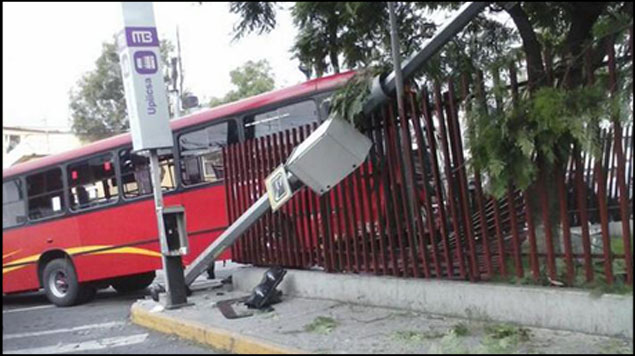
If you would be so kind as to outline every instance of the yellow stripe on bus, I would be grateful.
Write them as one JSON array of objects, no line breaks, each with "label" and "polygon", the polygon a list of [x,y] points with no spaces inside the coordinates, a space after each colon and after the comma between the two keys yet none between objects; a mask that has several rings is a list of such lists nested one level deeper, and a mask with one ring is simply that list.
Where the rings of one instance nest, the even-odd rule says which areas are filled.
[{"label": "yellow stripe on bus", "polygon": [[21,259],[13,260],[7,263],[3,264],[3,269],[4,267],[4,266],[9,265],[17,264],[26,263],[37,261],[40,255],[41,254],[36,254],[38,255],[33,255],[22,258]]},{"label": "yellow stripe on bus", "polygon": [[[80,253],[85,253],[89,255],[106,254],[114,253],[115,254],[136,254],[154,257],[161,257],[162,255],[155,251],[134,247],[126,247],[112,248],[112,246],[102,245],[92,245],[94,246],[89,246],[70,248],[64,250],[70,255],[74,255]],[[27,266],[27,263],[34,262],[38,260],[41,254],[28,256],[17,260],[10,261],[9,263],[3,264],[3,275],[7,273]],[[3,256],[5,258],[18,252],[19,250]],[[24,263],[23,265],[13,266],[15,264],[21,264]],[[8,265],[12,265],[9,267],[4,267]]]},{"label": "yellow stripe on bus", "polygon": [[122,248],[117,248],[109,250],[99,251],[90,254],[106,254],[110,253],[127,254],[137,254],[149,256],[154,257],[159,257],[163,256],[160,253],[150,250],[132,247],[120,247]]},{"label": "yellow stripe on bus", "polygon": [[66,249],[66,252],[72,255],[80,253],[93,254],[106,254],[110,253],[129,254],[139,254],[154,257],[161,257],[161,254],[157,252],[151,250],[133,247],[125,247],[113,248],[112,246],[98,245],[89,246]]},{"label": "yellow stripe on bus", "polygon": [[3,267],[3,275],[9,272],[26,267],[29,265],[19,265],[21,266],[6,267],[8,268]]},{"label": "yellow stripe on bus", "polygon": [[65,250],[69,255],[73,255],[83,253],[89,253],[94,250],[96,250],[112,248],[112,245],[91,245],[93,246],[88,246],[76,247],[65,249]]}]

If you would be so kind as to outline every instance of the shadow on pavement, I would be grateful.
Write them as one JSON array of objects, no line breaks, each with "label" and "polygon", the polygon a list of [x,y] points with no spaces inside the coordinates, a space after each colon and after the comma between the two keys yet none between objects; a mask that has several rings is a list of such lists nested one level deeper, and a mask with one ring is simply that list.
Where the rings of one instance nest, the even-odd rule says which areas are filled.
[{"label": "shadow on pavement", "polygon": [[[31,307],[50,304],[43,290],[35,292],[22,293],[6,295],[3,296],[3,308],[10,307],[9,309]],[[124,301],[128,301],[132,302],[150,295],[150,292],[148,288],[143,290],[125,293],[120,293],[111,288],[99,290],[93,300],[83,304],[99,304],[105,302],[115,301],[119,302]]]}]

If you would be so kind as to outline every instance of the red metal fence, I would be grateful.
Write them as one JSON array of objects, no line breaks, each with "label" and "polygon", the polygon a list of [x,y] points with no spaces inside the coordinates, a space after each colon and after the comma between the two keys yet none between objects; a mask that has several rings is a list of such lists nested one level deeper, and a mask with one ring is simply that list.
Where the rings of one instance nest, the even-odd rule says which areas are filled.
[{"label": "red metal fence", "polygon": [[[374,142],[368,159],[352,174],[321,198],[305,187],[276,213],[269,212],[233,246],[233,258],[238,262],[264,266],[277,265],[294,268],[321,268],[329,272],[369,273],[404,277],[482,280],[499,276],[531,279],[546,284],[576,285],[600,279],[611,285],[617,278],[632,286],[632,249],[631,242],[633,145],[633,120],[623,128],[617,119],[602,134],[602,159],[594,159],[587,153],[576,147],[564,170],[547,177],[542,174],[537,182],[540,210],[529,209],[529,194],[511,186],[503,198],[495,199],[483,192],[481,172],[468,172],[465,156],[468,152],[463,142],[464,105],[469,105],[469,81],[473,83],[476,101],[484,94],[483,73],[473,78],[464,77],[460,97],[450,81],[445,86],[435,82],[432,92],[406,93],[406,123],[396,115],[391,104],[369,116],[362,131]],[[229,146],[224,151],[228,208],[232,222],[264,193],[264,180],[315,127],[308,126]],[[559,229],[551,229],[547,184],[555,185]],[[414,218],[409,212],[406,173],[415,181]],[[615,59],[610,50],[608,67],[611,88],[616,88]],[[515,68],[508,68],[512,97],[519,95]],[[410,170],[402,169],[407,161],[413,162]],[[611,245],[622,244],[622,251],[616,251]],[[618,237],[611,237],[609,232],[615,230]],[[543,229],[539,225],[539,221],[545,221]]]}]

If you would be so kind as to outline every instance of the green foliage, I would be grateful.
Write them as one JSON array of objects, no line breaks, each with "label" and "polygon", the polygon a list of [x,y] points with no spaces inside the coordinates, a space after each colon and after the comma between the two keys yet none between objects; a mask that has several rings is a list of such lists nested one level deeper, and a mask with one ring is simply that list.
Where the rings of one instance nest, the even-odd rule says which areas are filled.
[{"label": "green foliage", "polygon": [[400,342],[413,344],[414,343],[419,343],[425,340],[432,339],[440,338],[446,335],[446,333],[431,330],[423,332],[415,331],[407,330],[409,331],[397,331],[391,334],[391,338],[395,340]]},{"label": "green foliage", "polygon": [[615,339],[610,339],[610,340],[603,342],[599,354],[633,354],[633,348],[629,345],[627,341],[623,340]]},{"label": "green foliage", "polygon": [[[296,2],[291,7],[291,14],[298,33],[291,50],[294,57],[299,59],[303,66],[311,71],[314,76],[320,77],[330,71],[339,72],[343,64],[349,68],[389,63],[391,58],[388,13],[386,2]],[[426,9],[437,9],[441,7],[457,7],[453,4],[435,3],[397,2],[396,12],[402,55],[409,56],[421,47],[424,40],[430,37],[437,25],[426,19]],[[257,2],[253,3],[243,2],[233,2],[230,11],[241,15],[241,20],[234,28],[235,38],[239,38],[250,32],[264,33],[270,31],[275,25],[275,14],[274,3]]]},{"label": "green foliage", "polygon": [[526,328],[505,324],[494,324],[485,326],[485,335],[480,344],[476,347],[468,347],[464,342],[463,336],[468,335],[469,329],[463,323],[459,323],[450,329],[448,333],[436,344],[432,345],[428,353],[453,354],[504,354],[517,353],[519,344],[529,341],[531,337],[530,331]]},{"label": "green foliage", "polygon": [[451,329],[452,332],[458,336],[466,336],[470,334],[470,330],[469,329],[465,323],[459,322],[458,324],[454,325]]},{"label": "green foliage", "polygon": [[418,343],[422,341],[424,339],[422,333],[415,331],[401,331],[401,330],[395,332],[391,334],[391,338],[397,341],[407,343]]},{"label": "green foliage", "polygon": [[[625,252],[624,242],[623,235],[619,235],[615,236],[611,236],[611,250],[613,254],[624,254]],[[634,245],[635,247],[632,232],[631,233],[630,239],[630,243],[631,249]]]},{"label": "green foliage", "polygon": [[597,22],[594,23],[592,30],[594,37],[599,38],[614,34],[622,31],[633,25],[632,14],[625,13],[613,6],[612,6],[607,9],[606,14],[600,17]]},{"label": "green foliage", "polygon": [[274,3],[270,2],[230,2],[230,12],[241,15],[241,21],[234,26],[233,30],[235,34],[234,40],[238,40],[250,32],[258,32],[258,34],[269,32],[274,28],[276,24]]},{"label": "green foliage", "polygon": [[114,43],[103,43],[101,56],[97,60],[95,70],[84,75],[77,84],[78,90],[70,93],[70,106],[72,122],[72,131],[84,141],[93,141],[116,134],[126,132],[129,128],[119,60]]},{"label": "green foliage", "polygon": [[335,72],[339,72],[340,68],[338,54],[342,49],[343,42],[338,41],[338,33],[343,24],[348,20],[347,13],[344,8],[346,3],[336,2],[297,2],[291,10],[294,23],[299,29],[297,38],[295,43],[291,50],[298,59],[307,67],[313,69],[319,78],[323,75],[327,67],[326,58],[328,58],[332,67]]},{"label": "green foliage", "polygon": [[[567,287],[580,288],[589,291],[590,295],[595,297],[599,297],[604,294],[632,294],[633,290],[632,285],[626,284],[626,268],[624,259],[613,258],[612,263],[612,271],[614,279],[612,284],[607,283],[603,261],[598,260],[592,265],[593,273],[593,281],[587,282],[586,278],[586,270],[583,263],[575,260],[573,261],[574,267],[574,274],[572,283],[568,283],[568,273],[566,265],[565,257],[560,257],[555,259],[556,281],[550,281],[547,264],[546,263],[540,264],[539,272],[537,280],[534,280],[528,260],[528,256],[524,256],[523,261],[524,277],[517,277],[515,273],[514,263],[510,259],[506,259],[507,275],[504,277],[498,274],[494,275],[490,280],[491,282],[515,284],[520,285],[553,286],[556,284]],[[613,251],[613,245],[617,243],[617,239],[612,239],[611,246]]]},{"label": "green foliage", "polygon": [[[69,92],[72,130],[81,140],[90,142],[129,131],[129,123],[127,112],[119,58],[115,39],[111,42],[103,43],[101,56],[97,59],[95,69],[85,74],[77,83],[77,87]],[[167,59],[169,54],[174,48],[170,42],[162,39],[160,47],[163,67],[167,66]],[[169,77],[164,78],[167,86]]]},{"label": "green foliage", "polygon": [[468,143],[473,155],[473,165],[489,177],[489,192],[498,198],[502,197],[511,182],[521,189],[526,189],[536,179],[537,163],[541,160],[549,166],[564,163],[574,144],[595,155],[599,155],[599,146],[600,119],[608,119],[606,113],[611,111],[611,102],[607,97],[606,90],[599,85],[586,87],[580,87],[569,90],[560,88],[542,87],[529,98],[521,98],[519,104],[515,105],[509,101],[502,110],[491,110],[483,103],[476,103],[468,114]]},{"label": "green foliage", "polygon": [[496,339],[489,336],[486,336],[481,342],[481,344],[476,348],[475,353],[478,354],[508,354],[517,353],[518,339],[517,337],[508,337]]},{"label": "green foliage", "polygon": [[320,334],[328,334],[334,330],[338,325],[337,321],[330,317],[317,316],[310,324],[305,325],[304,329],[308,332],[314,332]]},{"label": "green foliage", "polygon": [[[575,286],[590,290],[590,295],[594,297],[599,297],[605,294],[618,294],[625,295],[633,293],[633,286],[626,284],[626,278],[625,261],[622,259],[614,259],[612,265],[612,271],[614,279],[612,284],[608,284],[603,263],[597,263],[593,266],[594,272],[594,279],[590,283],[580,276],[580,278],[576,278],[577,285]],[[580,267],[580,274],[582,274],[583,269]]]},{"label": "green foliage", "polygon": [[441,339],[438,343],[431,346],[428,353],[435,354],[469,354],[469,349],[463,343],[462,338],[454,333],[451,331]]},{"label": "green foliage", "polygon": [[212,98],[209,103],[209,106],[212,107],[246,98],[273,90],[275,86],[273,76],[271,72],[271,67],[267,60],[264,59],[256,62],[248,61],[240,67],[235,69],[230,72],[231,82],[236,88],[236,90],[232,90],[225,95],[222,99],[216,98]]},{"label": "green foliage", "polygon": [[359,71],[348,81],[346,85],[337,90],[331,97],[330,115],[335,115],[335,117],[348,121],[356,127],[363,128],[363,106],[370,93],[373,78],[380,73],[385,70],[385,67],[376,66],[367,68]]},{"label": "green foliage", "polygon": [[487,325],[485,328],[485,333],[493,339],[500,339],[512,337],[517,337],[518,341],[528,341],[530,337],[530,333],[528,329],[521,327],[508,324],[495,324],[493,325]]}]

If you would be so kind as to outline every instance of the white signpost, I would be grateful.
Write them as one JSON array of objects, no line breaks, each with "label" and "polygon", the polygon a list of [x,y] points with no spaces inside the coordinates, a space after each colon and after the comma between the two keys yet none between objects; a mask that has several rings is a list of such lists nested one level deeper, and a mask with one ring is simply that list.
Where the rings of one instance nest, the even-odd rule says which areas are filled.
[{"label": "white signpost", "polygon": [[159,239],[160,240],[167,295],[166,308],[174,308],[187,304],[186,292],[181,255],[187,251],[187,246],[180,246],[170,249],[167,239],[164,220],[164,212],[157,150],[161,148],[171,148],[173,144],[172,134],[169,124],[169,116],[165,86],[162,73],[159,40],[156,31],[152,2],[122,2],[124,28],[118,37],[118,47],[128,113],[133,141],[134,152],[150,151],[150,164]]},{"label": "white signpost", "polygon": [[169,116],[167,98],[161,65],[159,42],[155,25],[152,3],[138,2],[122,2],[125,29],[119,35],[118,41],[119,53],[126,99],[132,134],[134,151],[139,151],[169,147],[173,146],[172,133],[169,126]]}]

